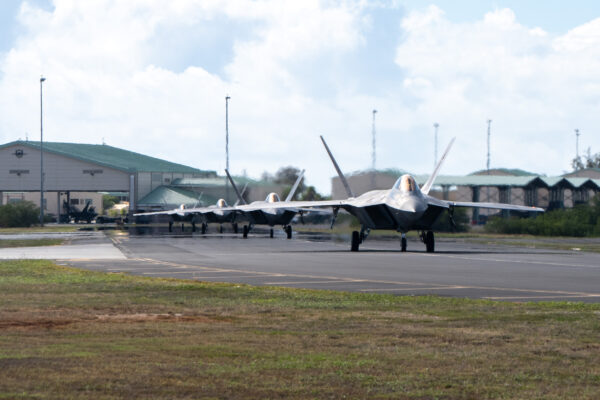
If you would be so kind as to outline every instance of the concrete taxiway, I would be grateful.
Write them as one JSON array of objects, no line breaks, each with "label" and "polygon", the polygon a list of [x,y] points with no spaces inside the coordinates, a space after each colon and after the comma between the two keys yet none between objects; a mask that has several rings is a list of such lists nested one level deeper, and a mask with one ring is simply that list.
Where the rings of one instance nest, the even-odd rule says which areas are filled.
[{"label": "concrete taxiway", "polygon": [[1,235],[1,239],[18,239],[22,240],[33,239],[61,239],[66,241],[66,245],[54,246],[22,247],[0,249],[0,259],[86,259],[111,260],[126,259],[122,252],[117,248],[113,244],[102,232],[90,231],[91,232],[82,231],[84,232],[54,233],[33,233],[25,234]]},{"label": "concrete taxiway", "polygon": [[113,243],[127,259],[100,260],[91,258],[63,260],[64,264],[87,269],[114,272],[122,272],[153,277],[169,277],[207,281],[241,283],[278,286],[408,295],[435,295],[515,301],[569,301],[600,302],[600,254],[575,251],[558,251],[467,243],[451,239],[440,239],[436,244],[436,253],[425,253],[423,243],[409,240],[409,251],[401,254],[398,241],[368,239],[357,254],[350,252],[348,242],[332,240],[327,235],[320,239],[300,234],[291,240],[255,235],[245,240],[235,235],[156,235],[140,236],[124,234],[112,236]]}]

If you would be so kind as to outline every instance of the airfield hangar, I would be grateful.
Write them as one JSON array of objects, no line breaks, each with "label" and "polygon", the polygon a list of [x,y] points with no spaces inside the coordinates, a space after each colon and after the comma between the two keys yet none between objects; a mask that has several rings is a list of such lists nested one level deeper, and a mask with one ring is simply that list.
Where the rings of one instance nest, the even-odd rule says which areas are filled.
[{"label": "airfield hangar", "polygon": [[[44,210],[47,215],[62,215],[65,211],[64,203],[82,209],[88,201],[101,215],[102,211],[102,195],[109,194],[129,202],[129,211],[148,211],[174,208],[183,204],[187,206],[215,204],[218,198],[224,197],[232,205],[236,199],[235,191],[226,183],[226,178],[211,170],[202,170],[107,145],[51,142],[43,142],[44,172]],[[31,201],[38,206],[40,202],[40,142],[20,140],[0,145],[0,205],[25,200]],[[241,177],[233,177],[240,189],[247,186],[244,196],[247,201],[263,200],[270,191],[280,192],[282,186]]]}]

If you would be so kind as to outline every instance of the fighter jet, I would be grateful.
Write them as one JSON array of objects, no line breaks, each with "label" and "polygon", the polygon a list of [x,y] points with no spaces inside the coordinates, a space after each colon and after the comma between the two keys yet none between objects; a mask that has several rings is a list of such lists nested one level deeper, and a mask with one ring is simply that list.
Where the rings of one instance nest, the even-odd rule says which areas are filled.
[{"label": "fighter jet", "polygon": [[331,207],[333,211],[332,228],[340,207],[357,218],[361,224],[361,231],[352,231],[351,244],[351,251],[358,251],[361,243],[365,240],[372,229],[396,230],[401,233],[401,251],[406,251],[407,247],[406,232],[413,230],[418,230],[427,252],[434,252],[435,246],[434,233],[432,229],[433,224],[444,210],[448,210],[452,218],[454,207],[473,207],[531,212],[544,212],[542,208],[499,203],[475,202],[461,202],[436,199],[428,194],[443,163],[454,141],[452,140],[426,183],[420,189],[413,176],[407,174],[400,176],[392,188],[385,190],[375,190],[367,192],[359,196],[355,196],[322,135],[321,139],[347,193],[349,198],[343,200],[286,202],[274,203],[262,206],[275,209],[279,208],[300,207]]},{"label": "fighter jet", "polygon": [[187,222],[192,224],[192,231],[196,232],[196,222],[202,221],[201,228],[201,234],[206,233],[208,223],[217,223],[221,224],[219,229],[222,234],[223,230],[222,223],[232,223],[234,232],[238,233],[238,226],[235,220],[235,213],[231,210],[226,210],[229,206],[225,200],[221,198],[213,205],[206,207],[185,208],[184,204],[175,209],[162,211],[139,213],[134,214],[134,216],[170,215],[169,228],[170,233],[174,222],[181,222],[183,231],[183,222]]},{"label": "fighter jet", "polygon": [[[240,200],[244,204],[231,208],[236,213],[241,215],[248,220],[248,224],[243,226],[243,237],[247,238],[249,232],[254,225],[266,225],[270,226],[270,238],[274,236],[273,226],[278,225],[282,225],[288,239],[292,239],[292,228],[290,223],[296,214],[311,211],[292,206],[272,208],[271,205],[281,202],[278,194],[273,192],[268,194],[264,201],[256,201],[249,204],[245,203],[234,182],[230,175],[228,170],[225,170],[229,180],[237,195]],[[302,170],[285,200],[286,203],[290,203],[303,177],[305,171]]]}]

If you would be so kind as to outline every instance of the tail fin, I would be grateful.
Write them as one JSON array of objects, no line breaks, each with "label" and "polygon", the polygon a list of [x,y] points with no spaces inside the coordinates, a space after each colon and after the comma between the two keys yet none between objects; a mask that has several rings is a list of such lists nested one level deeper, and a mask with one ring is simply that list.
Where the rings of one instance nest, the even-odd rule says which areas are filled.
[{"label": "tail fin", "polygon": [[320,136],[321,139],[330,158],[346,191],[349,198],[350,197],[355,197],[345,177],[339,167],[335,159],[330,150],[323,137],[324,136]]},{"label": "tail fin", "polygon": [[241,195],[230,174],[228,170],[226,168],[225,171],[229,180],[233,187],[239,200],[242,204],[247,204],[246,202]]},{"label": "tail fin", "polygon": [[426,182],[421,189],[421,193],[428,194],[433,184],[446,157],[456,138],[455,136],[451,140],[442,156],[438,162],[434,170],[429,178]]},{"label": "tail fin", "polygon": [[[243,200],[243,196],[247,188],[248,184],[249,183],[245,183],[243,188],[242,189],[241,193],[241,197]],[[240,201],[239,197],[234,204],[234,206],[235,206],[239,205]]]},{"label": "tail fin", "polygon": [[285,200],[286,202],[292,200],[292,198],[294,195],[303,177],[305,170],[302,170],[293,186],[292,187],[288,195]]}]

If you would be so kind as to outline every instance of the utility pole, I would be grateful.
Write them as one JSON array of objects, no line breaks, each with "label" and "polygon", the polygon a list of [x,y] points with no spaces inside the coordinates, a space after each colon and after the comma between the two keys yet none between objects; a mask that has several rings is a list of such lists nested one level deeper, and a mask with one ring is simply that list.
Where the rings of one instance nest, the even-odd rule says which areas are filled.
[{"label": "utility pole", "polygon": [[433,126],[435,131],[434,134],[434,168],[436,167],[438,158],[438,133],[439,123],[435,122]]},{"label": "utility pole", "polygon": [[376,136],[375,119],[377,111],[378,110],[374,109],[372,111],[372,155],[371,188],[374,189],[376,188]]},{"label": "utility pole", "polygon": [[[226,124],[225,128],[226,132],[225,144],[226,158],[226,168],[228,172],[229,170],[229,142],[228,121],[228,103],[230,99],[230,95],[226,95],[225,99],[226,101]],[[226,199],[229,200],[229,183],[227,177],[225,178],[226,188]]]},{"label": "utility pole", "polygon": [[491,128],[491,124],[492,120],[488,118],[487,122],[488,126],[487,131],[487,173],[489,176],[490,166],[490,144]]},{"label": "utility pole", "polygon": [[47,79],[42,76],[40,78],[40,226],[43,227],[44,225],[44,182],[43,159],[43,98],[43,92],[42,90],[43,86],[43,82]]}]

